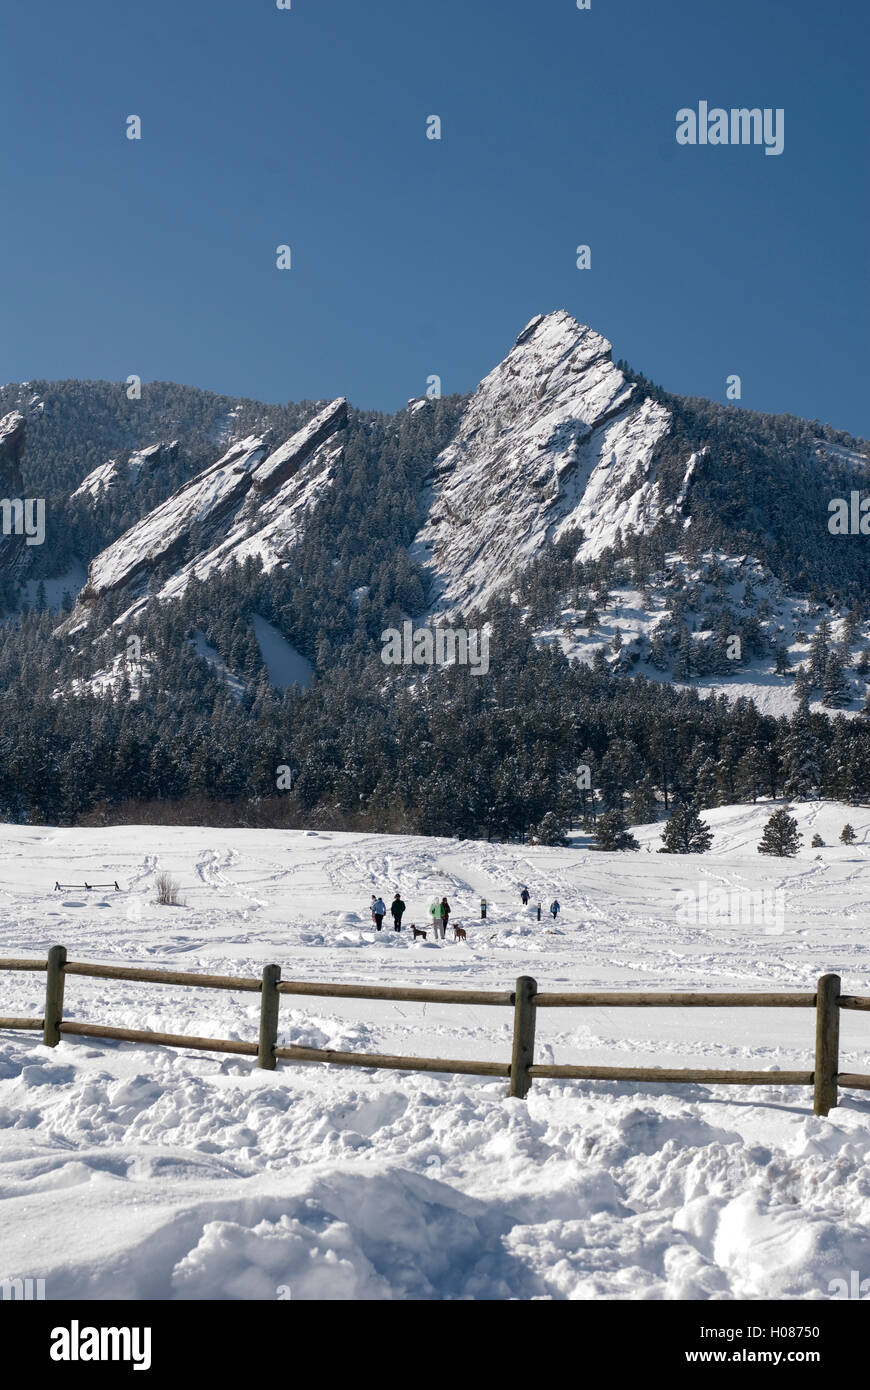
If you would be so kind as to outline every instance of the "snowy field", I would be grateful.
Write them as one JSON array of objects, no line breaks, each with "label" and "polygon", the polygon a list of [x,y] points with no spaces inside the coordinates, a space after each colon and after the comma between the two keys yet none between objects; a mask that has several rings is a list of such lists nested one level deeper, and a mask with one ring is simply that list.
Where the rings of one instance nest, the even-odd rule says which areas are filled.
[{"label": "snowy field", "polygon": [[[828,1119],[813,1118],[810,1089],[537,1081],[527,1102],[508,1099],[503,1081],[281,1063],[274,1073],[248,1059],[75,1038],[45,1050],[36,1034],[0,1032],[0,1277],[45,1277],[47,1298],[310,1299],[827,1298],[833,1278],[870,1277],[870,1094],[847,1090]],[[771,804],[704,812],[715,831],[714,851],[704,856],[657,856],[660,826],[637,830],[640,852],[606,856],[585,848],[549,849],[397,836],[147,827],[77,830],[0,825],[0,954],[42,956],[57,941],[73,959],[257,976],[273,960],[286,978],[508,989],[519,974],[532,974],[542,989],[810,990],[825,970],[841,973],[844,992],[870,994],[870,810],[814,802],[795,809],[805,840],[796,860],[766,859],[755,850]],[[814,1027],[812,1010],[593,1010],[540,1011],[537,1061],[812,1070]],[[280,1042],[365,1051],[510,1060],[511,1010],[283,997]],[[68,978],[65,1017],[118,1026],[257,1040],[257,995]],[[411,943],[409,931],[374,933],[366,911],[373,892],[389,901],[398,886],[418,926],[433,895],[447,894],[469,943]],[[749,921],[744,907],[693,921],[685,897],[720,890],[766,892],[767,921]],[[41,1015],[44,975],[0,972],[0,1015]],[[840,1068],[869,1072],[870,1017],[843,1013]],[[166,869],[180,881],[183,907],[156,906],[154,876]],[[53,892],[56,882],[118,881],[124,892]],[[519,902],[520,881],[545,905],[541,924]],[[844,848],[837,837],[848,819],[859,841]],[[555,895],[564,909],[554,927],[545,909]]]}]

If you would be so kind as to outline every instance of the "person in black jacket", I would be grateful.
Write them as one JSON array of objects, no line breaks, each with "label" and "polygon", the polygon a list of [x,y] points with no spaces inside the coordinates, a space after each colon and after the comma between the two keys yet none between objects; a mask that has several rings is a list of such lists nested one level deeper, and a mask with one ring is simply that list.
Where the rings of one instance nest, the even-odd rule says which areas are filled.
[{"label": "person in black jacket", "polygon": [[397,932],[401,930],[402,917],[407,905],[402,901],[398,890],[391,905],[390,910],[394,924],[394,928]]}]

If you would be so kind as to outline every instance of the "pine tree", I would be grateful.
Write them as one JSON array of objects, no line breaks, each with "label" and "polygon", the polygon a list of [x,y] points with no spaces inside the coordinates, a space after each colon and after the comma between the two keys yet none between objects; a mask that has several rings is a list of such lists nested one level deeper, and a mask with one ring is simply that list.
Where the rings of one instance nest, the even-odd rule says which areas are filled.
[{"label": "pine tree", "polygon": [[818,744],[813,732],[809,714],[805,705],[801,705],[790,720],[781,747],[781,754],[784,771],[784,790],[787,797],[794,800],[805,800],[815,795],[818,789],[821,775]]},{"label": "pine tree", "polygon": [[648,658],[649,663],[659,670],[666,670],[669,664],[669,656],[662,632],[657,629],[653,632],[651,641],[650,652]]},{"label": "pine tree", "polygon": [[636,784],[631,795],[629,809],[630,820],[632,824],[647,824],[655,822],[658,817],[658,804],[652,779],[648,773]]},{"label": "pine tree", "polygon": [[813,689],[819,688],[823,685],[828,656],[828,643],[830,635],[830,628],[827,619],[823,617],[811,642],[809,654],[809,676]]},{"label": "pine tree", "polygon": [[851,696],[844,677],[843,657],[837,649],[832,649],[829,653],[826,662],[823,683],[823,704],[827,707],[841,707],[851,703]]},{"label": "pine tree", "polygon": [[549,811],[544,816],[539,825],[531,831],[532,837],[538,844],[549,846],[564,846],[567,842],[563,829],[553,811]]},{"label": "pine tree", "polygon": [[812,836],[811,847],[815,848],[824,847],[825,843],[820,834],[817,832]]},{"label": "pine tree", "polygon": [[833,737],[826,751],[824,762],[823,795],[832,799],[845,801],[849,800],[852,786],[854,760],[853,755],[851,723],[843,714],[839,714],[833,722]]},{"label": "pine tree", "polygon": [[622,811],[617,809],[606,812],[597,818],[595,833],[596,848],[603,851],[612,851],[635,850],[639,848],[639,843],[628,830],[626,819]]},{"label": "pine tree", "polygon": [[842,830],[839,838],[842,843],[848,845],[854,844],[857,840],[857,836],[851,824],[847,823]]},{"label": "pine tree", "polygon": [[754,803],[765,788],[766,768],[766,749],[755,744],[743,754],[738,763],[736,773],[736,789],[739,800],[748,800]]},{"label": "pine tree", "polygon": [[719,762],[716,768],[716,799],[718,805],[732,804],[736,799],[736,789],[737,769],[741,756],[740,740],[735,732],[727,735],[721,745]]},{"label": "pine tree", "polygon": [[807,706],[812,693],[812,685],[807,666],[802,664],[797,668],[793,685],[793,696],[798,705],[805,704]]},{"label": "pine tree", "polygon": [[779,675],[783,675],[787,674],[791,667],[791,657],[788,648],[781,643],[776,646],[775,653],[775,673]]},{"label": "pine tree", "polygon": [[787,808],[780,808],[771,817],[764,828],[763,835],[758,847],[758,852],[769,856],[790,857],[796,854],[800,846],[801,837],[798,830],[797,821],[789,815]]},{"label": "pine tree", "polygon": [[715,792],[716,786],[716,764],[713,758],[708,756],[701,763],[698,769],[695,785],[695,795],[700,808],[709,808],[715,804],[716,796]]},{"label": "pine tree", "polygon": [[712,843],[713,835],[708,825],[701,819],[695,806],[684,803],[675,807],[665,826],[662,837],[662,848],[657,852],[686,854],[691,853],[702,853],[708,850]]}]

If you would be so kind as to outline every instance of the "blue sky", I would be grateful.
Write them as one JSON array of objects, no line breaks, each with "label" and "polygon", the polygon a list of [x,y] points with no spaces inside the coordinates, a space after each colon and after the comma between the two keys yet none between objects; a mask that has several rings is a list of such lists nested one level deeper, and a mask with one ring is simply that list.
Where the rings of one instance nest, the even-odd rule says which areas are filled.
[{"label": "blue sky", "polygon": [[[3,53],[0,381],[37,378],[165,379],[273,401],[346,395],[358,406],[396,410],[437,372],[445,392],[469,390],[503,356],[532,314],[562,307],[607,336],[619,356],[670,390],[724,400],[728,374],[740,374],[744,407],[799,414],[870,436],[868,384],[868,5],[855,0],[594,0],[585,12],[572,0],[294,0],[288,12],[268,0],[88,0],[84,8],[56,0],[5,0],[0,26]],[[785,149],[775,157],[756,147],[677,146],[675,112],[699,103],[785,109]],[[124,121],[133,113],[143,120],[143,140],[127,140]],[[291,245],[293,269],[276,270],[276,246]],[[575,247],[591,245],[592,269],[576,269]],[[442,118],[442,140],[426,140],[426,117]]]}]

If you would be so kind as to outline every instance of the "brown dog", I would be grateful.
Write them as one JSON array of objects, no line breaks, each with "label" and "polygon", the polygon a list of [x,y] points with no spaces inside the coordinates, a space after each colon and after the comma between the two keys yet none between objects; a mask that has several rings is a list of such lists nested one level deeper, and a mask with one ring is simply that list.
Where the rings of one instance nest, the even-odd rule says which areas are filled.
[{"label": "brown dog", "polygon": [[458,926],[454,926],[454,940],[457,941],[461,940],[463,941],[467,941],[467,935],[466,930]]},{"label": "brown dog", "polygon": [[427,934],[425,930],[419,929],[413,924],[411,924],[412,938],[414,941],[419,937],[427,940]]}]

